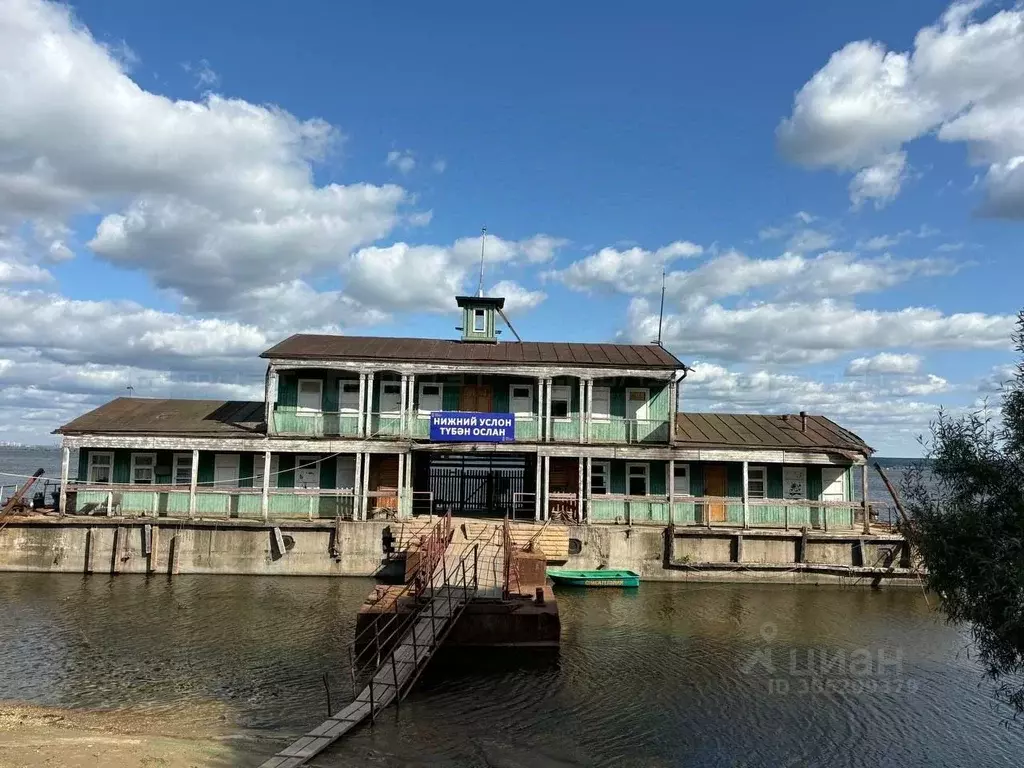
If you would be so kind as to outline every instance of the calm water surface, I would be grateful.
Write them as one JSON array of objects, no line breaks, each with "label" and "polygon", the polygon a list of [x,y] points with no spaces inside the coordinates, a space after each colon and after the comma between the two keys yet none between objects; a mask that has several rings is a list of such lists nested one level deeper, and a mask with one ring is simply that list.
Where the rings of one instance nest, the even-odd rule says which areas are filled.
[{"label": "calm water surface", "polygon": [[[966,640],[926,606],[921,591],[770,586],[645,584],[634,593],[606,590],[560,593],[564,643],[558,655],[452,654],[437,658],[400,711],[354,733],[315,765],[442,766],[1018,766],[1024,753],[1024,726],[1006,723],[1009,713],[995,704],[968,653]],[[343,642],[352,636],[355,609],[372,585],[370,580],[179,576],[172,581],[162,578],[0,574],[0,698],[67,707],[139,709],[197,721],[223,716],[231,728],[283,740],[322,719],[325,707],[321,675],[329,670],[337,704],[349,689]],[[258,755],[242,745],[236,764],[258,763]]]}]

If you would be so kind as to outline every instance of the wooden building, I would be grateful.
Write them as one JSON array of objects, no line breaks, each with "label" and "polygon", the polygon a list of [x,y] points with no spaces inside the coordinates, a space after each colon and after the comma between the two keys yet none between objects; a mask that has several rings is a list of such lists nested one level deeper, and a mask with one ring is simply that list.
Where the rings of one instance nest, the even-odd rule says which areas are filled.
[{"label": "wooden building", "polygon": [[[62,508],[73,513],[273,519],[290,517],[367,519],[443,512],[578,522],[640,524],[854,527],[853,466],[863,465],[871,450],[855,435],[822,417],[676,413],[687,366],[658,345],[527,342],[498,342],[497,318],[504,304],[501,298],[457,297],[463,312],[461,340],[294,335],[263,353],[267,366],[264,402],[229,402],[119,398],[60,427],[64,445]],[[80,449],[77,478],[68,478],[70,449]]]}]

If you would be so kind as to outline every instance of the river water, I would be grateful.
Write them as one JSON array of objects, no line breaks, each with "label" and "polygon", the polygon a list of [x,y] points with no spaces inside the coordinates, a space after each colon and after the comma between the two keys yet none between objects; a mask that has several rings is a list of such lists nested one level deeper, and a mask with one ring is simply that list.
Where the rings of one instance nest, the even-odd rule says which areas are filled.
[{"label": "river water", "polygon": [[[563,644],[558,654],[452,653],[436,658],[400,710],[351,735],[313,765],[328,766],[887,766],[1016,766],[1024,752],[1024,725],[1011,723],[970,657],[968,641],[929,607],[921,590],[892,588],[877,593],[864,588],[644,583],[637,591],[601,590],[559,593]],[[62,707],[121,708],[194,720],[197,728],[218,717],[226,728],[261,738],[239,741],[236,765],[250,765],[324,717],[323,674],[328,670],[336,707],[349,691],[344,642],[352,636],[355,610],[374,582],[364,579],[201,577],[158,578],[1,574],[0,587],[0,698]]]}]

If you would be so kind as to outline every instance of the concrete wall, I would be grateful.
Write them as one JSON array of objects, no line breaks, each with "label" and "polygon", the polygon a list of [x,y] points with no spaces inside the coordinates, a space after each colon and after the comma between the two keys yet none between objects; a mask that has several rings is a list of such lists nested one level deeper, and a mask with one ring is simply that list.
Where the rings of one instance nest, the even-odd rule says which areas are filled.
[{"label": "concrete wall", "polygon": [[273,525],[188,522],[131,520],[58,522],[46,520],[12,521],[0,531],[0,571],[80,573],[173,573],[280,575],[375,575],[383,565],[382,532],[388,523],[368,522],[331,524],[299,522],[277,526],[281,536],[279,543]]}]

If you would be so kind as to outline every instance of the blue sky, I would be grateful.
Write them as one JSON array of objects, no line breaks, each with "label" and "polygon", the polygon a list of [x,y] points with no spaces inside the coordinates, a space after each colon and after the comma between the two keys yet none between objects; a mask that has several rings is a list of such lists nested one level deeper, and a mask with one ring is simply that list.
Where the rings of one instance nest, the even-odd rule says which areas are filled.
[{"label": "blue sky", "polygon": [[994,393],[1012,358],[1008,336],[1020,301],[1019,242],[1024,203],[1024,131],[1019,111],[1024,78],[1024,13],[1008,4],[886,3],[581,6],[568,4],[456,5],[95,1],[55,7],[39,0],[10,0],[0,14],[0,99],[11,107],[0,121],[0,290],[7,296],[0,320],[0,438],[40,443],[58,424],[132,387],[139,396],[258,397],[261,372],[254,354],[286,334],[302,330],[389,335],[454,335],[453,293],[474,288],[480,226],[489,229],[487,283],[508,295],[516,329],[527,339],[650,341],[662,268],[669,272],[665,344],[696,369],[682,395],[690,409],[822,412],[857,431],[885,454],[911,454],[937,407],[970,408]]}]

